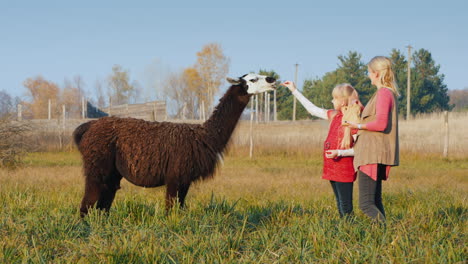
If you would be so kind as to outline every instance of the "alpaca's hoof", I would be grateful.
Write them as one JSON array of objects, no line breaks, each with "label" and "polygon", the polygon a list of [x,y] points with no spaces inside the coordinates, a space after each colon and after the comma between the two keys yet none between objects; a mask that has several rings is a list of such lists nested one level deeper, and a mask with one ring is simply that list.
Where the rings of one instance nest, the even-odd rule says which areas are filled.
[{"label": "alpaca's hoof", "polygon": [[83,218],[88,214],[88,210],[84,209],[86,210],[80,209],[80,217]]}]

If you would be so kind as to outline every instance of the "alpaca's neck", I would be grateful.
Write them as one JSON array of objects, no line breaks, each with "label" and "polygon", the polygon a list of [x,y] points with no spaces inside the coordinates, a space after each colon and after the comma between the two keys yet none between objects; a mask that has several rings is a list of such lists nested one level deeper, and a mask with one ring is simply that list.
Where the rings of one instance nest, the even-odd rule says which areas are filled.
[{"label": "alpaca's neck", "polygon": [[221,98],[219,103],[216,107],[211,116],[203,125],[207,131],[208,135],[215,144],[214,148],[218,152],[222,152],[229,140],[243,111],[248,103],[250,98],[247,94],[243,95],[240,95],[241,87],[231,86],[223,97]]}]

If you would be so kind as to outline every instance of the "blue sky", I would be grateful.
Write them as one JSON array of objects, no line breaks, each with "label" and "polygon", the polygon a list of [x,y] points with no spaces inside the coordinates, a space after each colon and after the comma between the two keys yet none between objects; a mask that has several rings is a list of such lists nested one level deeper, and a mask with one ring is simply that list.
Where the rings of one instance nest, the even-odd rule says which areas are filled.
[{"label": "blue sky", "polygon": [[[124,1],[85,1],[69,4],[64,1],[0,2],[0,88],[15,96],[24,96],[26,89],[22,86],[25,79],[39,75],[62,86],[65,78],[72,79],[79,74],[83,79],[87,90],[93,95],[96,80],[104,81],[111,72],[113,65],[118,64],[130,72],[131,79],[146,87],[152,77],[148,76],[149,69],[159,68],[163,73],[176,72],[195,63],[196,53],[206,44],[214,42],[221,44],[226,56],[230,58],[230,76],[236,77],[258,69],[275,70],[284,79],[294,79],[294,64],[299,63],[298,79],[300,84],[307,78],[321,77],[325,73],[336,69],[338,62],[337,56],[347,54],[349,50],[361,52],[364,63],[377,55],[389,55],[393,47],[406,53],[406,47],[409,43],[416,49],[424,48],[430,51],[443,74],[449,89],[461,89],[468,86],[468,21],[466,1],[433,1],[327,1],[322,3],[285,1],[281,2],[258,2],[240,1],[224,4],[220,1],[160,4],[150,1],[134,1],[130,4]],[[157,95],[152,91],[146,91],[145,97],[150,100]]]}]

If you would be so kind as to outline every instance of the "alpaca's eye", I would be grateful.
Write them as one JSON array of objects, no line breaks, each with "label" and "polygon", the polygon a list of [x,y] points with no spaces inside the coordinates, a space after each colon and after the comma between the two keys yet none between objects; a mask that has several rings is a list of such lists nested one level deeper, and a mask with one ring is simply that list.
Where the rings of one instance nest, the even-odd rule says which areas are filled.
[{"label": "alpaca's eye", "polygon": [[251,79],[250,82],[254,83],[259,80],[257,79]]}]

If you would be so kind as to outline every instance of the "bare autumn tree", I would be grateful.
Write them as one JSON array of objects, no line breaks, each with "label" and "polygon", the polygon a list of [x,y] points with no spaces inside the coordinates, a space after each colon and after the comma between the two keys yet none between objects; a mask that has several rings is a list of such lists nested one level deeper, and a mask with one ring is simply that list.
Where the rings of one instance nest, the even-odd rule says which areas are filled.
[{"label": "bare autumn tree", "polygon": [[468,87],[463,88],[465,89],[459,89],[449,90],[448,95],[449,93],[450,101],[450,105],[454,106],[453,110],[456,111],[468,111]]},{"label": "bare autumn tree", "polygon": [[206,105],[207,107],[212,105],[214,98],[214,96],[218,91],[229,70],[229,60],[224,54],[221,45],[216,43],[211,43],[204,46],[201,51],[197,53],[197,62],[195,67],[200,75],[202,81],[202,85],[205,90],[204,92],[207,99]]},{"label": "bare autumn tree", "polygon": [[6,91],[2,90],[1,92],[0,90],[0,119],[6,117],[12,113],[14,108],[14,103],[12,98]]},{"label": "bare autumn tree", "polygon": [[120,65],[114,65],[112,69],[113,73],[109,76],[108,80],[109,90],[109,96],[111,97],[113,105],[118,105],[122,104],[129,103],[131,99],[135,96],[135,87],[130,83],[130,79],[129,72],[125,70],[124,71]]},{"label": "bare autumn tree", "polygon": [[75,78],[73,83],[66,79],[64,86],[60,93],[59,105],[65,105],[67,113],[69,118],[79,118],[81,114],[81,98],[80,93],[81,95],[80,89],[82,89],[81,82],[77,83]]},{"label": "bare autumn tree", "polygon": [[74,87],[78,90],[78,95],[80,99],[80,101],[82,97],[86,97],[86,94],[84,89],[85,85],[83,78],[79,75],[75,75],[77,76],[74,76],[73,81],[72,83]]},{"label": "bare autumn tree", "polygon": [[65,105],[66,110],[70,118],[79,118],[81,115],[81,99],[84,95],[84,89],[83,91],[84,84],[83,79],[78,75],[73,78],[73,81],[65,80],[63,88],[60,92],[60,98],[59,105]]},{"label": "bare autumn tree", "polygon": [[60,112],[60,108],[58,104],[59,100],[59,87],[54,83],[46,80],[41,76],[33,78],[28,78],[24,83],[24,85],[27,90],[27,96],[30,102],[23,102],[23,106],[24,104],[26,109],[25,108],[23,115],[25,118],[44,119],[48,117],[48,100],[50,99],[52,102],[52,111],[54,115],[58,115]]},{"label": "bare autumn tree", "polygon": [[30,124],[22,122],[13,122],[6,117],[0,117],[0,167],[12,168],[16,168],[20,165],[23,158],[31,144],[28,144],[26,139],[27,137],[27,132],[31,130]]},{"label": "bare autumn tree", "polygon": [[106,99],[104,94],[103,87],[101,80],[98,79],[95,81],[94,90],[95,88],[96,98],[97,107],[103,109],[106,104]]},{"label": "bare autumn tree", "polygon": [[170,70],[169,72],[168,66],[164,64],[161,60],[156,58],[150,64],[145,67],[144,72],[143,83],[143,87],[145,87],[144,94],[145,98],[153,98],[156,100],[164,100],[165,92],[165,82],[168,77]]},{"label": "bare autumn tree", "polygon": [[141,84],[137,81],[135,80],[133,81],[132,81],[131,85],[133,88],[132,96],[129,98],[129,102],[127,103],[138,103],[144,100],[143,99],[142,97],[141,97],[143,93],[143,88]]},{"label": "bare autumn tree", "polygon": [[170,73],[166,80],[166,85],[164,89],[164,93],[171,102],[169,105],[172,107],[171,111],[174,111],[176,115],[180,117],[184,104],[183,95],[185,88],[186,90],[186,85],[183,79],[183,74],[179,72],[175,73]]},{"label": "bare autumn tree", "polygon": [[185,107],[185,117],[194,119],[198,111],[198,108],[202,100],[206,100],[206,95],[202,85],[201,77],[195,68],[189,67],[181,71],[169,74],[165,82],[166,84],[164,93],[171,102],[172,109],[178,117],[182,117],[184,109]]},{"label": "bare autumn tree", "polygon": [[202,101],[207,101],[206,94],[204,91],[201,77],[196,68],[192,67],[184,69],[182,78],[184,83],[185,89],[182,96],[186,104],[187,108],[187,113],[190,118],[194,119],[197,113]]}]

